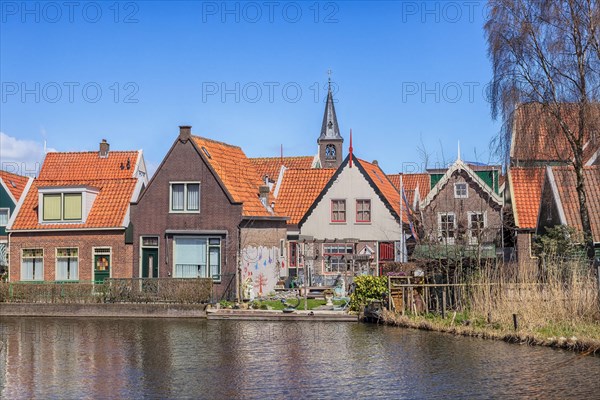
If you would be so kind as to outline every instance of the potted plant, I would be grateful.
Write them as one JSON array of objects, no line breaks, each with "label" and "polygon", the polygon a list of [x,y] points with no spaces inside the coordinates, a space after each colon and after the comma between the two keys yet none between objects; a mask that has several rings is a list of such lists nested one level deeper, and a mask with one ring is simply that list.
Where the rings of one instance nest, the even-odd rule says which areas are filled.
[{"label": "potted plant", "polygon": [[333,302],[332,302],[334,294],[333,290],[328,288],[329,289],[324,290],[323,294],[325,298],[327,307],[328,306],[333,306]]}]

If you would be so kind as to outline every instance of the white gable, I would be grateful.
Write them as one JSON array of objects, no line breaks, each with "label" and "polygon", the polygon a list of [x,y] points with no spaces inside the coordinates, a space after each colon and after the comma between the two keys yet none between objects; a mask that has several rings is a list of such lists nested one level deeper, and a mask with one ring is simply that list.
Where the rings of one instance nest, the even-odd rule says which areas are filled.
[{"label": "white gable", "polygon": [[[347,164],[305,221],[301,228],[301,234],[313,237],[320,240],[329,239],[344,239],[351,238],[366,241],[387,241],[400,240],[400,228],[399,224],[375,191],[369,184],[367,180],[355,164],[351,169]],[[331,200],[346,200],[346,223],[331,223]],[[369,199],[371,203],[371,223],[356,222],[356,200]]]}]

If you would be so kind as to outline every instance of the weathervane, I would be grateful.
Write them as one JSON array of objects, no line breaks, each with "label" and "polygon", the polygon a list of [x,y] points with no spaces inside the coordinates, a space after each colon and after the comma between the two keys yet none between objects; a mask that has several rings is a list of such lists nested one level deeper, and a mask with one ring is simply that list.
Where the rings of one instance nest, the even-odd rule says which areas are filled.
[{"label": "weathervane", "polygon": [[331,78],[332,70],[330,69],[329,68],[327,72],[328,74],[328,84],[330,88],[331,86]]}]

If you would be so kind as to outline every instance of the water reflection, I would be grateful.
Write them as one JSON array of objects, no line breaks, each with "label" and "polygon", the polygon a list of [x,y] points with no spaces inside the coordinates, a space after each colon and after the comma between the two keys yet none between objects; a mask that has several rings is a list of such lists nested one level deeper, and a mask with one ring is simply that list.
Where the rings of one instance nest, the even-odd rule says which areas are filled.
[{"label": "water reflection", "polygon": [[543,348],[528,347],[397,328],[345,323],[289,323],[146,319],[75,319],[13,318],[3,317],[0,323],[2,346],[0,354],[0,398],[25,398],[208,398],[495,398],[499,397],[556,398],[592,398],[599,394],[600,357],[580,357],[571,353]]}]

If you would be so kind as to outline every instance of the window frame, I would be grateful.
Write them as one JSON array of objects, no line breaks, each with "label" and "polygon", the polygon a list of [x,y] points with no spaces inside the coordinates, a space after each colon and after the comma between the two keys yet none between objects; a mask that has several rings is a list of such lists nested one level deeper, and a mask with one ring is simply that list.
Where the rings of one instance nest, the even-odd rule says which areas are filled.
[{"label": "window frame", "polygon": [[[322,247],[323,263],[323,274],[334,274],[347,271],[347,261],[346,256],[349,255],[354,254],[354,245],[347,243],[323,243]],[[336,269],[333,268],[331,262],[335,257],[336,263]],[[345,265],[345,270],[340,270],[340,266],[343,262]],[[337,248],[338,252],[331,251],[332,248]],[[338,251],[341,249],[345,249],[345,251]],[[329,247],[330,251],[326,251]]]},{"label": "window frame", "polygon": [[[347,221],[347,204],[346,199],[331,199],[330,208],[331,206],[330,213],[330,222],[332,223],[345,224]],[[334,216],[336,212],[338,213],[342,212],[338,209],[339,210],[334,210],[334,204],[337,204],[335,203],[340,203],[344,205],[343,215],[344,219],[343,220],[339,219],[335,219]]]},{"label": "window frame", "polygon": [[[212,278],[214,283],[221,283],[222,279],[223,261],[223,246],[224,238],[217,236],[197,236],[179,235],[173,237],[172,244],[173,242],[173,270],[172,272],[173,278],[183,279]],[[177,239],[206,239],[205,247],[206,245],[205,260],[205,276],[184,277],[176,275],[177,267]],[[218,247],[218,255],[219,259],[218,264],[218,274],[211,274],[211,249],[214,249]],[[218,244],[211,243],[211,240],[219,240]],[[219,278],[215,278],[216,275]]]},{"label": "window frame", "polygon": [[[360,223],[367,224],[372,222],[372,203],[371,199],[365,199],[359,198],[361,199],[356,199],[355,204],[355,221],[356,223]],[[364,202],[364,204],[368,204],[368,211],[365,211],[363,207],[363,209],[359,211],[359,203],[362,203],[360,202]],[[368,212],[368,219],[360,219],[359,217],[359,213],[363,213]]]},{"label": "window frame", "polygon": [[[200,213],[201,205],[201,181],[170,181],[169,184],[169,213],[178,214],[196,214]],[[183,209],[179,210],[173,210],[173,185],[183,185],[184,189],[183,198]],[[188,185],[198,185],[198,209],[188,209]]]},{"label": "window frame", "polygon": [[[457,229],[457,220],[455,212],[438,212],[438,232],[441,242],[448,244],[454,244],[456,239]],[[448,237],[448,235],[444,236],[444,228],[448,226],[448,221],[444,222],[443,223],[442,219],[445,215],[445,217],[452,216],[453,218],[452,229],[452,233],[453,233],[452,237]],[[448,234],[451,231],[447,230]]]},{"label": "window frame", "polygon": [[[454,185],[454,198],[456,198],[463,199],[468,198],[468,186],[467,182],[455,182]],[[458,187],[464,185],[465,191],[465,193],[463,194],[459,194],[458,191]]]},{"label": "window frame", "polygon": [[[44,282],[44,248],[22,248],[21,251],[20,275],[20,281],[33,282]],[[35,279],[35,275],[32,270],[33,279],[23,279],[23,270],[24,266],[23,263],[24,259],[41,259],[41,272],[40,272],[42,279]],[[25,251],[41,251],[41,257],[25,257],[24,254]],[[33,266],[35,267],[35,261]]]},{"label": "window frame", "polygon": [[[469,243],[472,244],[479,244],[479,239],[484,232],[487,227],[487,211],[470,211],[467,213],[468,219],[468,230],[467,228],[468,233]],[[476,215],[481,215],[482,219],[481,221],[482,225],[480,229],[478,229],[478,234],[473,237],[472,218]]]},{"label": "window frame", "polygon": [[[55,247],[55,281],[64,282],[75,282],[79,281],[80,264],[79,247]],[[71,278],[59,279],[58,274],[58,263],[59,259],[71,259],[76,258],[77,263],[77,267],[76,274],[77,278],[75,279]],[[59,256],[58,254],[59,250],[76,250],[77,254],[74,258],[72,255],[68,256]]]},{"label": "window frame", "polygon": [[[51,191],[49,192],[44,192],[40,193],[41,199],[41,206],[39,211],[39,220],[41,224],[64,223],[84,223],[86,218],[84,205],[85,201],[84,191],[64,191],[59,192]],[[78,195],[80,200],[80,218],[77,219],[65,218],[65,195]],[[48,197],[58,197],[60,202],[59,217],[58,219],[47,219],[45,215],[46,199]]]},{"label": "window frame", "polygon": [[4,223],[0,222],[0,227],[7,227],[10,220],[11,212],[10,208],[6,207],[0,207],[0,213],[4,211],[6,211],[6,224],[2,224]]}]

